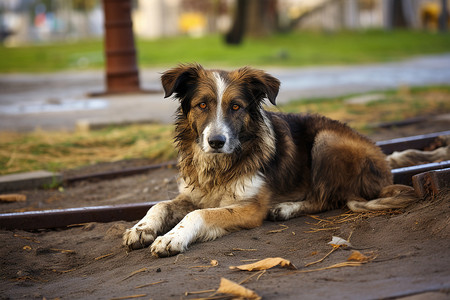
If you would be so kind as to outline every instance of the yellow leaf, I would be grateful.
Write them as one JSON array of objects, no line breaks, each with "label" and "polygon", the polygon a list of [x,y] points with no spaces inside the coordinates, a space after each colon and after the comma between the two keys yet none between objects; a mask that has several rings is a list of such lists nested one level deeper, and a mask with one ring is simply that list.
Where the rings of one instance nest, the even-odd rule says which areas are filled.
[{"label": "yellow leaf", "polygon": [[277,258],[267,258],[256,262],[251,264],[247,264],[238,266],[230,266],[230,269],[236,269],[249,271],[260,270],[265,270],[269,269],[278,265],[281,265],[281,267],[285,267],[289,269],[298,269],[288,260],[284,259],[280,257],[275,257]]},{"label": "yellow leaf", "polygon": [[354,250],[348,258],[347,261],[368,262],[366,261],[368,261],[372,259],[374,257],[367,256],[356,250]]},{"label": "yellow leaf", "polygon": [[258,300],[262,298],[261,297],[253,291],[225,278],[221,278],[220,286],[216,292],[219,293],[229,294],[235,296],[241,297],[249,299],[254,299]]}]

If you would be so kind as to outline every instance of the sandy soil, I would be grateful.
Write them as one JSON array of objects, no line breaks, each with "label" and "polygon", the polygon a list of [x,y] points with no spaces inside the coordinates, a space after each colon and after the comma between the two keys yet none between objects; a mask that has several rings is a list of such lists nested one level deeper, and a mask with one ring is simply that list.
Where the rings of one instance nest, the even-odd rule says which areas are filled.
[{"label": "sandy soil", "polygon": [[[248,279],[242,285],[253,290],[265,299],[392,299],[405,297],[409,299],[450,299],[450,193],[446,192],[431,199],[425,199],[402,211],[377,214],[348,214],[346,210],[338,210],[281,222],[265,222],[262,227],[233,233],[215,241],[192,245],[186,253],[170,258],[153,258],[147,248],[127,253],[121,245],[121,235],[133,222],[92,223],[56,230],[22,231],[18,230],[10,231],[0,230],[0,299],[107,299],[142,296],[137,299],[189,299],[211,296],[212,292],[186,295],[191,292],[217,289],[222,277],[238,282]],[[173,198],[176,194],[176,170],[162,169],[145,174],[95,182],[83,182],[67,187],[63,191],[51,190],[21,191],[29,197],[26,203],[0,204],[0,212],[101,205],[151,201]],[[297,267],[297,271],[276,267],[249,278],[254,272],[230,270],[228,266],[236,266],[269,257],[282,257],[289,260]],[[372,137],[376,140],[450,129],[449,122],[433,122],[375,133]],[[369,262],[354,267],[324,268],[346,261],[354,249],[372,258]],[[321,259],[334,248],[328,244],[334,235],[350,240],[352,247],[337,249],[321,262],[310,266],[304,265]],[[74,174],[117,167],[117,165],[106,164],[68,172]],[[218,266],[211,266],[211,260],[217,260]],[[144,162],[121,163],[127,165]]]}]

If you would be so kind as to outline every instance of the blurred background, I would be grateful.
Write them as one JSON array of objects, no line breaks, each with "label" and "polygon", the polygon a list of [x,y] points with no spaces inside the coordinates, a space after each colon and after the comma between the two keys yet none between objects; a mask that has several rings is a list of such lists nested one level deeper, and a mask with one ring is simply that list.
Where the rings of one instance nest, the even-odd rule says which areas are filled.
[{"label": "blurred background", "polygon": [[[281,80],[281,89],[277,100],[278,106],[267,108],[287,112],[305,112],[320,113],[343,122],[375,139],[382,139],[450,129],[450,65],[449,0],[34,0],[0,0],[0,174],[39,169],[61,170],[98,162],[145,158],[153,162],[171,160],[177,156],[171,144],[176,101],[164,100],[159,80],[162,72],[180,63],[198,62],[206,67],[230,69],[247,65],[263,69]],[[405,128],[402,124],[416,124]]]},{"label": "blurred background", "polygon": [[[134,33],[139,37],[151,39],[184,35],[196,37],[218,33],[229,34],[227,42],[239,42],[239,33],[244,32],[251,36],[262,36],[277,32],[283,32],[295,30],[316,30],[327,31],[405,28],[431,30],[447,30],[446,0],[264,0],[258,1],[236,0],[151,0],[131,0]],[[1,0],[0,5],[0,37],[3,44],[9,47],[42,42],[69,41],[91,38],[101,38],[104,32],[104,17],[101,0]]]}]

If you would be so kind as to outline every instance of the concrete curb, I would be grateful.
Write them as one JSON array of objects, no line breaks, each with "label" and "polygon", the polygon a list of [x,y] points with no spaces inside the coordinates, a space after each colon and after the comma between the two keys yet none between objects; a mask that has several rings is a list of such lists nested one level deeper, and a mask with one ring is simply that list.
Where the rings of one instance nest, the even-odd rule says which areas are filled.
[{"label": "concrete curb", "polygon": [[30,172],[12,174],[8,175],[0,176],[0,192],[8,192],[27,189],[32,189],[55,185],[62,183],[62,175],[59,173],[55,173],[47,171],[41,170]]}]

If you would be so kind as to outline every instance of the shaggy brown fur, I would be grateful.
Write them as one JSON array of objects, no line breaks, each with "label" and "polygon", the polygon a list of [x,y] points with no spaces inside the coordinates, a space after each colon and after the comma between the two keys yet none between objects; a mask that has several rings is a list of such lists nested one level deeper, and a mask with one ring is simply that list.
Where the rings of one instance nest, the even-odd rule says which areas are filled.
[{"label": "shaggy brown fur", "polygon": [[268,112],[261,109],[265,97],[274,105],[279,88],[279,80],[262,71],[248,68],[228,72],[217,70],[206,70],[198,65],[182,65],[163,73],[162,80],[166,98],[172,95],[180,101],[176,124],[176,144],[179,154],[180,184],[180,195],[173,200],[159,203],[153,207],[141,221],[124,234],[124,244],[133,250],[150,244],[152,253],[157,256],[168,256],[184,251],[191,242],[214,239],[231,231],[259,226],[265,218],[283,220],[302,215],[346,206],[355,211],[377,210],[403,207],[417,199],[413,189],[407,186],[393,185],[391,171],[385,155],[373,142],[341,123],[318,115],[299,115]]}]

